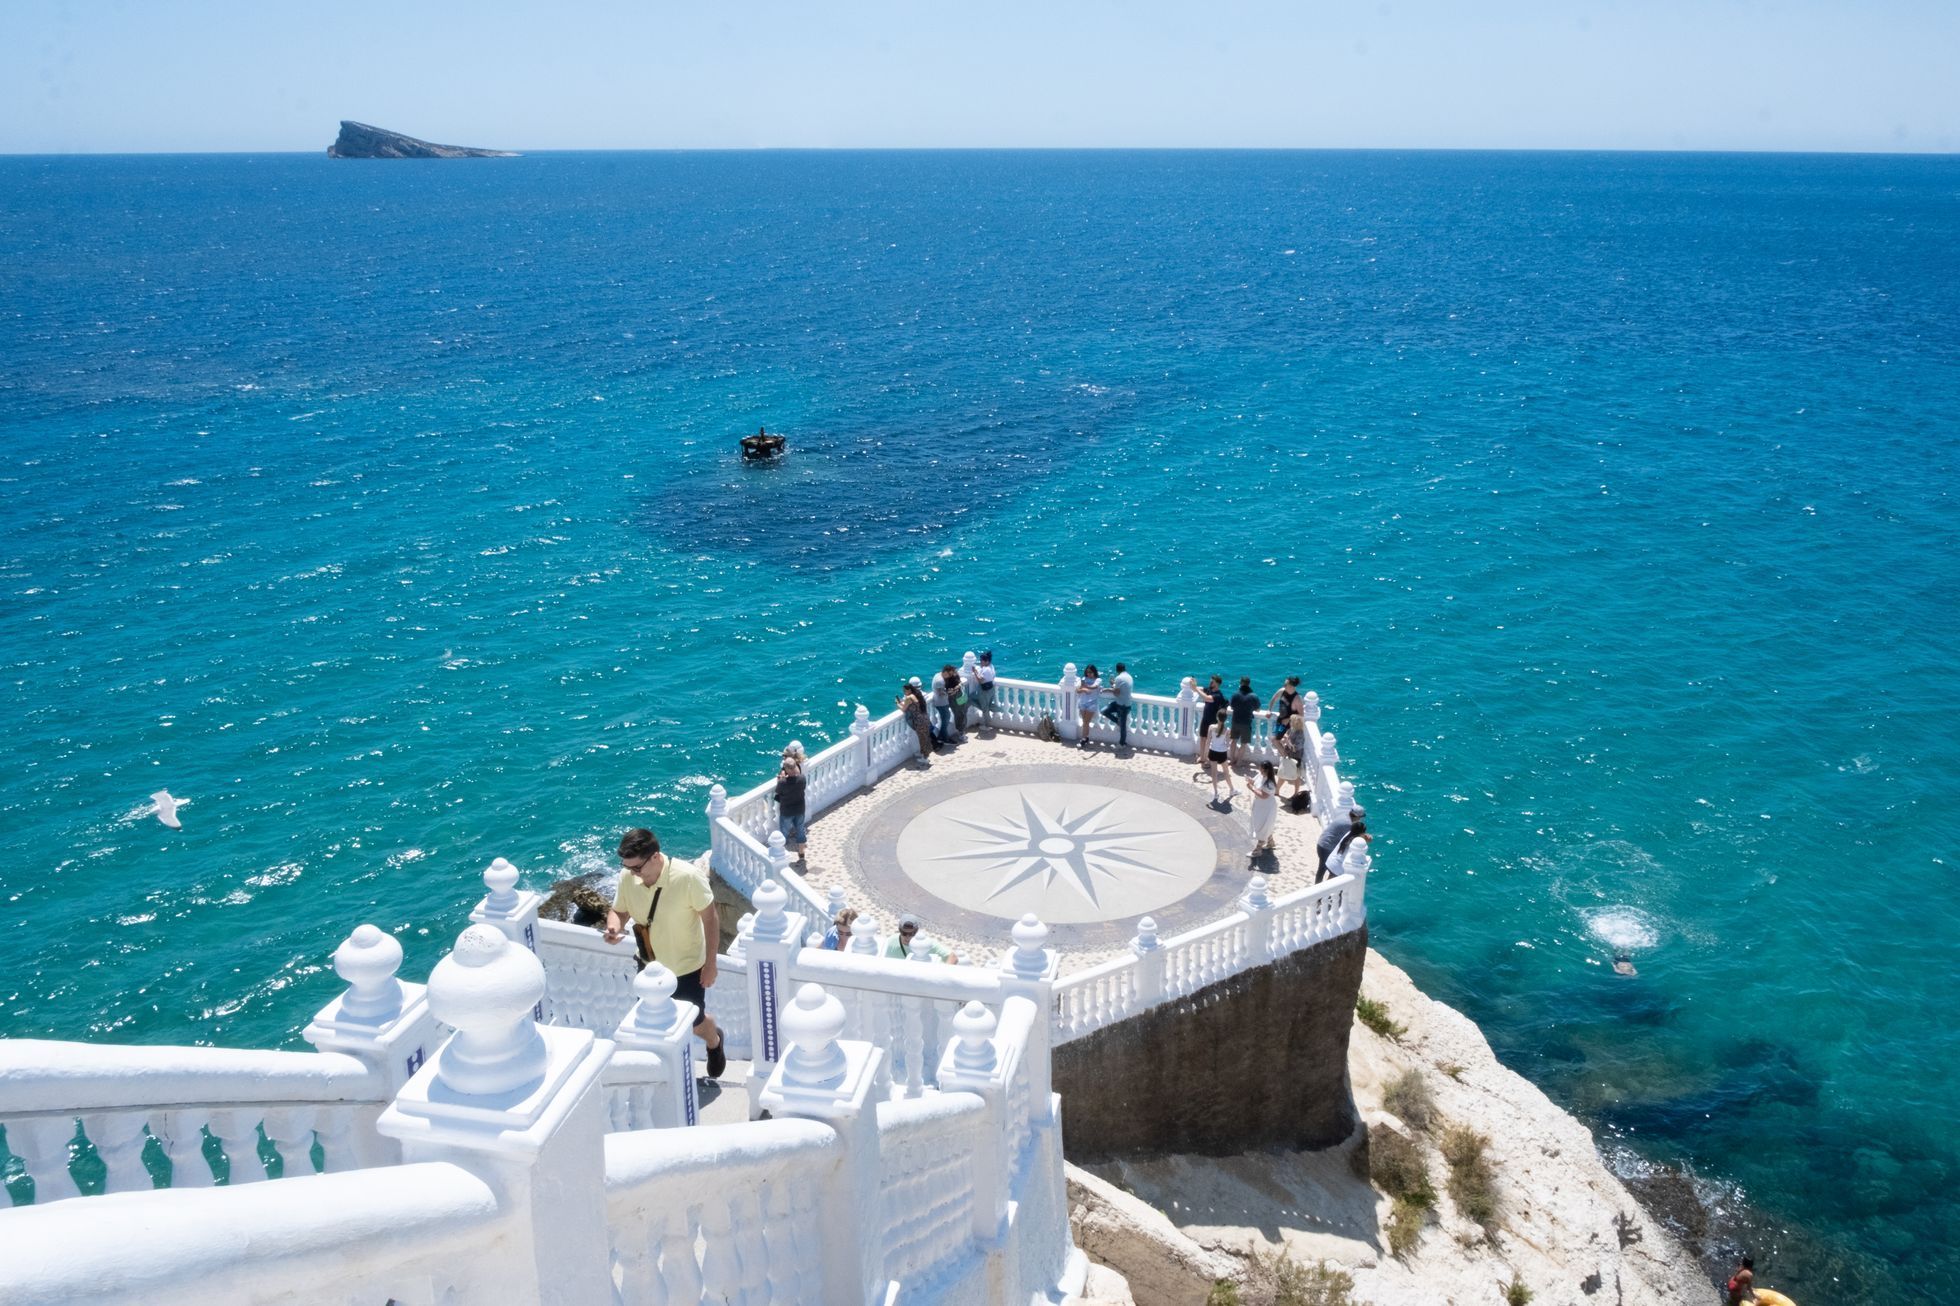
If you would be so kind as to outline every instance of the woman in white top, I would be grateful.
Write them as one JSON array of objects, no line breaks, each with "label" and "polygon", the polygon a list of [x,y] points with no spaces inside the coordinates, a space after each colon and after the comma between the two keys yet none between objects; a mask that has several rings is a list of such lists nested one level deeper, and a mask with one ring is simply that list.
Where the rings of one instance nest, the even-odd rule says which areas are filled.
[{"label": "woman in white top", "polygon": [[1079,747],[1089,746],[1092,723],[1101,710],[1103,688],[1098,670],[1094,664],[1088,664],[1078,685]]},{"label": "woman in white top", "polygon": [[974,695],[975,704],[982,714],[982,723],[990,725],[995,699],[997,672],[993,662],[993,652],[987,649],[980,654],[974,669],[975,686]]},{"label": "woman in white top", "polygon": [[1272,848],[1278,811],[1277,780],[1274,764],[1263,761],[1258,764],[1249,780],[1249,790],[1252,796],[1250,815],[1251,852],[1254,857]]},{"label": "woman in white top", "polygon": [[1214,803],[1220,802],[1218,787],[1222,778],[1227,787],[1226,799],[1236,796],[1237,792],[1230,763],[1231,736],[1229,723],[1222,714],[1207,731],[1206,746],[1206,768],[1213,787]]},{"label": "woman in white top", "polygon": [[1355,821],[1350,829],[1342,838],[1328,857],[1325,875],[1319,879],[1331,879],[1345,873],[1345,856],[1356,839],[1360,840],[1365,844],[1371,841],[1364,821]]},{"label": "woman in white top", "polygon": [[1303,714],[1294,714],[1285,723],[1285,734],[1275,743],[1280,756],[1276,774],[1279,787],[1292,784],[1294,790],[1290,801],[1298,799],[1303,787],[1302,752],[1305,740]]}]

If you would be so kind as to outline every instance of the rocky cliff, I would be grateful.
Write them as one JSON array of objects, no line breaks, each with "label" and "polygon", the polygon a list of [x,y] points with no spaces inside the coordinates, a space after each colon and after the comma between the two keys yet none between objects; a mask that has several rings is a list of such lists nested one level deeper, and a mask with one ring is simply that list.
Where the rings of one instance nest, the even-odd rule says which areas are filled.
[{"label": "rocky cliff", "polygon": [[358,122],[342,120],[337,140],[326,151],[331,158],[449,158],[518,157],[514,152],[436,144]]},{"label": "rocky cliff", "polygon": [[[1355,1024],[1346,1064],[1362,1128],[1341,1146],[1314,1151],[1260,1150],[1229,1157],[1163,1155],[1070,1167],[1071,1217],[1078,1243],[1091,1258],[1123,1274],[1139,1306],[1276,1299],[1258,1266],[1284,1254],[1295,1266],[1325,1266],[1348,1281],[1348,1295],[1325,1298],[1375,1306],[1488,1306],[1516,1281],[1538,1306],[1715,1306],[1720,1297],[1691,1253],[1645,1211],[1602,1161],[1589,1131],[1498,1060],[1473,1022],[1421,993],[1403,972],[1370,951],[1361,992],[1386,1007],[1392,1037]],[[1400,1153],[1433,1193],[1429,1207],[1402,1212],[1366,1177],[1400,1139]],[[1482,1203],[1475,1207],[1446,1156],[1453,1126],[1466,1126],[1485,1138]],[[1214,1282],[1246,1279],[1236,1293],[1210,1296]],[[1398,1219],[1411,1222],[1400,1240],[1394,1235]],[[1105,1291],[1104,1301],[1125,1301],[1120,1291]]]}]

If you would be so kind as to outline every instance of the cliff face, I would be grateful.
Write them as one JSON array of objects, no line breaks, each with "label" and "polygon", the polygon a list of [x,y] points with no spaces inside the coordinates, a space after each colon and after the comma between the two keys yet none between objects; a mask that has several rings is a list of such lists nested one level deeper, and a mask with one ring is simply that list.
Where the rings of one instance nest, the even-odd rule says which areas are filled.
[{"label": "cliff face", "polygon": [[342,120],[338,138],[327,150],[331,158],[445,158],[518,157],[514,152],[436,144],[358,122]]},{"label": "cliff face", "polygon": [[[1388,1251],[1392,1203],[1358,1173],[1368,1170],[1361,1130],[1344,1145],[1315,1152],[1263,1150],[1227,1157],[1160,1155],[1097,1163],[1071,1174],[1071,1213],[1079,1244],[1094,1258],[1126,1275],[1138,1306],[1202,1306],[1213,1280],[1233,1275],[1249,1252],[1289,1252],[1298,1264],[1329,1263],[1353,1278],[1352,1301],[1377,1306],[1479,1305],[1499,1300],[1514,1275],[1532,1289],[1540,1306],[1716,1306],[1721,1298],[1691,1253],[1645,1211],[1602,1161],[1588,1130],[1498,1061],[1472,1021],[1421,993],[1403,972],[1369,951],[1361,987],[1407,1029],[1395,1040],[1354,1025],[1345,1063],[1360,1118],[1368,1127],[1416,1136],[1438,1201],[1413,1248],[1399,1258]],[[1448,1169],[1433,1137],[1445,1121],[1467,1124],[1488,1136],[1498,1213],[1489,1232],[1458,1211]],[[1389,1084],[1414,1070],[1433,1094],[1431,1133],[1423,1134],[1383,1105]]]}]

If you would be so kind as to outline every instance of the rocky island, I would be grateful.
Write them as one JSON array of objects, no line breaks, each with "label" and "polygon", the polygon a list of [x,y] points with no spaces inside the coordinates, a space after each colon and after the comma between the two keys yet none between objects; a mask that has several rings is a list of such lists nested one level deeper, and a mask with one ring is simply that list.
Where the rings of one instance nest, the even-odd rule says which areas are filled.
[{"label": "rocky island", "polygon": [[463,158],[518,157],[516,152],[437,144],[359,122],[342,120],[338,137],[327,151],[330,158],[362,159],[375,158]]}]

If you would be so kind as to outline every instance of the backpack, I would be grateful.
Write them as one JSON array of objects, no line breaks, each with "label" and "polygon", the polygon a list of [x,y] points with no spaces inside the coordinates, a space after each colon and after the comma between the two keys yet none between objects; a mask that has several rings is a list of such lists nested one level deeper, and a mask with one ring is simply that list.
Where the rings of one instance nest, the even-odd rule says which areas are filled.
[{"label": "backpack", "polygon": [[1044,742],[1052,742],[1059,736],[1052,717],[1044,715],[1037,724],[1033,734],[1037,739]]}]

